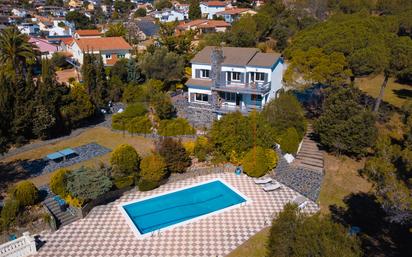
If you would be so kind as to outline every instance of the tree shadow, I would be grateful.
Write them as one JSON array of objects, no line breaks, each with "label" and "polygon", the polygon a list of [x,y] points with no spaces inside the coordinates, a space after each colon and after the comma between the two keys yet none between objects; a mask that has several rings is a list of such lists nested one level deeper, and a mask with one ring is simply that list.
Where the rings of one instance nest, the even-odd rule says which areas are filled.
[{"label": "tree shadow", "polygon": [[42,159],[38,159],[36,160],[19,160],[11,162],[0,162],[0,199],[2,194],[6,192],[8,187],[16,182],[40,175],[43,171],[43,168],[47,165],[47,161]]},{"label": "tree shadow", "polygon": [[345,207],[339,207],[335,205],[330,206],[332,217],[335,221],[349,227],[350,226],[355,226],[360,227],[361,231],[359,237],[364,254],[364,256],[386,256],[391,257],[412,256],[412,238],[411,234],[408,230],[408,226],[404,225],[405,226],[389,222],[385,213],[377,202],[374,195],[366,193],[357,193],[355,194],[351,194],[344,198]]},{"label": "tree shadow", "polygon": [[402,99],[412,99],[412,88],[411,90],[407,89],[400,89],[398,90],[393,90],[394,94],[398,97]]}]

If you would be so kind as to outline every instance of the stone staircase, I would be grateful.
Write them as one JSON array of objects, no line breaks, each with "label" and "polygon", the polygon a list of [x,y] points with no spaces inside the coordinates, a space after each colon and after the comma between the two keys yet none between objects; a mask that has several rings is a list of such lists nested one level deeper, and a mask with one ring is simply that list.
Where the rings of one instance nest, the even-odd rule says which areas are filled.
[{"label": "stone staircase", "polygon": [[314,140],[314,135],[312,127],[309,124],[307,133],[303,139],[301,147],[298,153],[297,153],[295,161],[294,160],[293,165],[310,170],[323,173],[324,165],[324,161],[323,152],[319,148],[317,144]]},{"label": "stone staircase", "polygon": [[57,224],[56,224],[58,228],[62,226],[64,226],[73,222],[81,218],[78,214],[77,216],[75,211],[72,211],[72,213],[68,210],[64,211],[64,212],[61,210],[59,205],[56,200],[52,199],[54,195],[51,195],[44,200],[43,203],[53,215],[55,219]]}]

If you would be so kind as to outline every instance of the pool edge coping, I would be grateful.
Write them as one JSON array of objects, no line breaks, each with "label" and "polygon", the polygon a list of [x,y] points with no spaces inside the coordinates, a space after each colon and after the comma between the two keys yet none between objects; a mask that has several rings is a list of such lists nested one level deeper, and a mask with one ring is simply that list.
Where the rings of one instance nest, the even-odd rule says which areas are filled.
[{"label": "pool edge coping", "polygon": [[[138,239],[142,239],[154,236],[156,234],[166,231],[170,230],[176,227],[185,225],[205,218],[237,208],[242,207],[240,206],[251,204],[252,200],[223,179],[221,178],[216,178],[196,183],[186,186],[164,192],[151,195],[137,199],[118,204],[117,206],[120,211],[124,217],[128,225],[132,230]],[[135,203],[154,198],[164,195],[176,192],[194,187],[213,182],[219,181],[240,196],[246,200],[244,202],[237,204],[221,209],[184,221],[168,226],[164,228],[143,234],[141,234],[137,227],[129,216],[124,208],[124,206]]]}]

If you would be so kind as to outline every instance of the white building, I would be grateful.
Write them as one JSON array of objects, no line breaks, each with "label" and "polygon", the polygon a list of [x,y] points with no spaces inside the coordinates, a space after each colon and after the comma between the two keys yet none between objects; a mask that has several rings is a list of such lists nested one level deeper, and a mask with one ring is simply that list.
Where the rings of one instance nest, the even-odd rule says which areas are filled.
[{"label": "white building", "polygon": [[23,9],[17,8],[13,8],[11,12],[12,12],[13,15],[18,17],[23,18],[27,16],[27,11]]},{"label": "white building", "polygon": [[111,66],[115,64],[119,59],[125,58],[129,59],[131,57],[131,53],[132,47],[121,37],[106,37],[102,38],[86,38],[74,39],[70,47],[69,51],[72,53],[73,59],[81,65],[83,64],[84,53],[91,53],[102,56],[103,61],[106,66]]},{"label": "white building", "polygon": [[227,22],[231,24],[232,23],[240,19],[243,15],[247,15],[247,14],[251,15],[255,15],[257,12],[252,10],[248,8],[228,8],[230,9],[225,9],[224,11],[216,13],[217,18],[218,17],[221,17]]},{"label": "white building", "polygon": [[[242,112],[246,113],[254,109],[259,110],[270,100],[277,97],[279,91],[282,87],[282,79],[285,66],[280,54],[270,53],[261,53],[259,49],[255,48],[247,48],[227,47],[217,48],[209,46],[200,51],[191,61],[192,67],[192,76],[186,83],[188,90],[188,101],[210,107],[216,113],[218,118],[225,113],[238,110]],[[222,54],[222,61],[217,65],[212,65],[212,54]]]},{"label": "white building", "polygon": [[216,14],[223,11],[227,8],[228,8],[232,7],[230,3],[231,2],[219,1],[204,1],[206,2],[201,2],[200,5],[201,13],[203,18],[212,19],[213,19]]},{"label": "white building", "polygon": [[64,19],[52,19],[48,20],[42,20],[38,22],[39,27],[41,31],[43,31],[47,32],[49,36],[72,36],[74,32],[75,27],[73,23],[69,22]]},{"label": "white building", "polygon": [[188,12],[183,11],[179,11],[171,9],[163,9],[163,10],[150,13],[151,16],[157,19],[161,22],[170,22],[187,20],[188,18]]},{"label": "white building", "polygon": [[17,27],[21,33],[29,35],[36,35],[40,32],[40,28],[38,24],[30,23],[22,23],[17,26]]}]

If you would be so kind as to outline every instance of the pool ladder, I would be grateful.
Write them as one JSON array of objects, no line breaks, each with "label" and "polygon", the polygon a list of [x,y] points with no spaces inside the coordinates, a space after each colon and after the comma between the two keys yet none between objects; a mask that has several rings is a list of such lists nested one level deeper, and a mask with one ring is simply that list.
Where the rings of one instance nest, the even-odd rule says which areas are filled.
[{"label": "pool ladder", "polygon": [[156,230],[151,233],[151,237],[154,237],[156,234],[157,231],[157,235],[160,236],[161,232],[161,230],[159,229],[157,230]]}]

